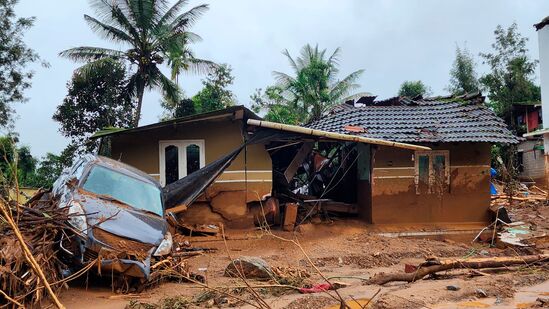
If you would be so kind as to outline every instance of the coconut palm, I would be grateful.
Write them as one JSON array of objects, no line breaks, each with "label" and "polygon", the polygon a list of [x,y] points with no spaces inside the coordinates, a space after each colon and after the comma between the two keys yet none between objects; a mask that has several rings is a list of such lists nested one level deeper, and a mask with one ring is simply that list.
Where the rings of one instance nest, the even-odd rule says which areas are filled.
[{"label": "coconut palm", "polygon": [[125,47],[125,50],[85,46],[64,50],[60,55],[76,61],[87,62],[82,71],[93,70],[98,60],[106,58],[112,58],[119,61],[126,61],[135,71],[130,77],[128,83],[128,89],[138,102],[133,121],[134,126],[138,125],[141,114],[142,101],[145,89],[159,88],[165,97],[175,101],[179,99],[180,92],[177,84],[161,72],[159,67],[166,59],[172,70],[172,77],[175,81],[182,71],[191,71],[196,72],[207,71],[213,63],[201,59],[195,58],[188,45],[202,39],[196,34],[188,30],[209,7],[205,4],[194,7],[188,11],[181,13],[182,8],[187,4],[188,0],[180,0],[170,7],[168,0],[91,0],[91,4],[96,10],[97,18],[84,14],[84,18],[93,30],[105,38]]},{"label": "coconut palm", "polygon": [[308,44],[301,49],[300,56],[294,59],[286,49],[283,53],[287,58],[294,72],[295,76],[291,76],[285,73],[277,72],[273,72],[277,82],[277,86],[283,90],[283,96],[291,107],[303,116],[301,121],[305,122],[318,119],[331,107],[335,104],[340,103],[349,93],[360,86],[355,83],[364,70],[359,70],[352,73],[340,80],[337,78],[339,63],[340,48],[337,48],[328,58],[326,55],[326,49],[320,51],[317,44],[314,48]]}]

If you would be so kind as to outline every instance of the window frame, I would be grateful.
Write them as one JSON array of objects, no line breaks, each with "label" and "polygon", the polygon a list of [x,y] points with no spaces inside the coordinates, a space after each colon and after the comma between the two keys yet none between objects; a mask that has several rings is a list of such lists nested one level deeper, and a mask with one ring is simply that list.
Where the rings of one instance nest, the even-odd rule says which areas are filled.
[{"label": "window frame", "polygon": [[[435,170],[433,165],[435,161],[435,156],[444,156],[445,162],[444,170],[445,188],[444,192],[447,193],[450,189],[450,154],[449,150],[434,150],[430,151],[416,151],[414,154],[414,167],[415,173],[414,178],[416,190],[416,194],[420,194],[425,193],[429,194],[438,193],[435,189]],[[427,192],[420,192],[419,181],[420,177],[419,162],[420,162],[419,157],[421,156],[427,156],[429,160],[428,174],[428,188]]]},{"label": "window frame", "polygon": [[200,168],[203,168],[205,165],[205,139],[194,139],[192,140],[160,140],[159,143],[159,179],[162,186],[166,186],[165,159],[165,154],[164,149],[168,146],[172,145],[178,147],[178,158],[179,180],[187,175],[187,153],[186,148],[191,145],[197,145],[199,148],[199,158]]}]

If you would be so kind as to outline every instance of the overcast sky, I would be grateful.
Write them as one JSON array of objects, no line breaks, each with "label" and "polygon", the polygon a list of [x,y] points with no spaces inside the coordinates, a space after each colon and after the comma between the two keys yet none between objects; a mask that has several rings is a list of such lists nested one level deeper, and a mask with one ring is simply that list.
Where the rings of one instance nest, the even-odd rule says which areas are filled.
[{"label": "overcast sky", "polygon": [[[528,46],[532,57],[538,59],[537,34],[532,26],[549,14],[549,0],[495,0],[489,1],[465,0],[342,0],[338,1],[330,0],[190,0],[190,6],[209,2],[210,9],[192,30],[203,37],[203,41],[193,47],[198,57],[232,65],[235,78],[233,89],[240,104],[250,105],[249,95],[257,88],[262,88],[273,83],[272,70],[291,72],[281,51],[286,48],[294,56],[305,43],[316,44],[331,51],[341,46],[341,74],[347,74],[358,69],[366,69],[360,81],[361,89],[384,98],[395,95],[401,83],[406,80],[421,80],[431,87],[435,95],[445,94],[456,43],[463,45],[465,41],[470,51],[478,60],[480,75],[485,69],[478,57],[479,52],[490,51],[494,30],[498,24],[507,26],[516,21],[522,34],[529,38]],[[69,143],[58,131],[59,125],[50,118],[66,93],[66,84],[77,64],[57,56],[64,49],[82,45],[112,46],[91,31],[83,19],[83,14],[94,14],[87,0],[56,0],[54,5],[48,0],[21,0],[16,9],[18,16],[36,16],[35,26],[25,34],[25,41],[50,64],[49,69],[34,64],[35,75],[32,88],[27,91],[28,102],[17,106],[16,130],[22,143],[30,146],[34,155],[41,156],[48,152],[58,153]],[[161,112],[158,93],[152,92],[145,95],[142,124],[157,122]],[[200,89],[202,76],[183,76],[179,84],[190,97]]]}]

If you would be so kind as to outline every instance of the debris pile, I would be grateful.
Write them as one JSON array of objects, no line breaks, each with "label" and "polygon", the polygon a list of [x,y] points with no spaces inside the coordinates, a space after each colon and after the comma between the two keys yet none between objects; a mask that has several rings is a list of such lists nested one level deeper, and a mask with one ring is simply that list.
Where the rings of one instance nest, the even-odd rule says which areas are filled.
[{"label": "debris pile", "polygon": [[[519,188],[515,195],[509,195],[504,193],[496,194],[492,195],[492,205],[507,205],[513,202],[519,206],[533,205],[543,205],[547,203],[548,192],[540,188],[535,185],[528,187],[526,185],[520,184]],[[503,185],[494,184],[497,192],[503,192]]]},{"label": "debris pile", "polygon": [[[539,250],[549,248],[549,231],[545,223],[549,214],[549,207],[547,197],[548,192],[534,185],[527,187],[526,185],[520,184],[516,195],[497,194],[492,196],[491,206],[490,208],[492,215],[492,224],[485,229],[491,229],[494,225],[498,228],[492,233],[491,240],[491,245],[501,248],[511,247],[522,250],[528,249]],[[498,192],[501,192],[501,186],[495,185]]]},{"label": "debris pile", "polygon": [[44,285],[36,271],[29,262],[24,249],[19,241],[15,232],[8,223],[10,219],[5,216],[10,215],[17,224],[19,230],[29,250],[48,281],[56,293],[61,289],[70,278],[63,279],[61,272],[65,265],[58,257],[60,239],[72,234],[72,229],[67,223],[71,215],[69,215],[67,209],[58,208],[54,202],[41,192],[25,205],[20,205],[13,203],[0,205],[4,210],[0,216],[0,289],[7,295],[0,295],[0,306],[11,303],[28,304],[35,304],[39,302],[45,297],[47,292]]}]

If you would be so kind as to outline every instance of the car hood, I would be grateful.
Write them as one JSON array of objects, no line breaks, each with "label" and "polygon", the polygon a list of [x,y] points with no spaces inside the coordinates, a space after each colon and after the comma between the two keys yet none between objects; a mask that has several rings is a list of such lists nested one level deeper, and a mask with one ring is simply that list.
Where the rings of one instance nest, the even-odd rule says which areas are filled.
[{"label": "car hood", "polygon": [[113,234],[148,244],[159,245],[164,238],[167,229],[167,225],[164,218],[137,210],[125,204],[100,198],[92,193],[86,192],[81,192],[75,196],[75,200],[79,201],[83,208],[86,215],[88,225],[92,228],[96,227]]}]

